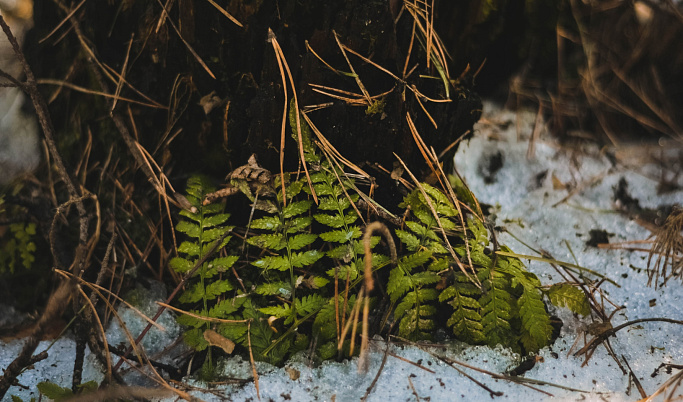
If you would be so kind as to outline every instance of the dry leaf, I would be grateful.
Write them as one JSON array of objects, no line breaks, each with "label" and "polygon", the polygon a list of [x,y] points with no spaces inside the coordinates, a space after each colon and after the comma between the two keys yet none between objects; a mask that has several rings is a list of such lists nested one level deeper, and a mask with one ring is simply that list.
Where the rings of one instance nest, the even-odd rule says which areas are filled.
[{"label": "dry leaf", "polygon": [[290,367],[285,367],[285,370],[286,372],[289,376],[290,380],[295,381],[299,379],[300,375],[300,371]]},{"label": "dry leaf", "polygon": [[553,190],[559,190],[566,189],[567,187],[553,172],[552,177]]},{"label": "dry leaf", "polygon": [[200,100],[199,104],[203,109],[206,115],[207,115],[224,101],[216,95],[216,91],[213,91],[207,95],[203,96]]},{"label": "dry leaf", "polygon": [[212,346],[217,346],[224,350],[227,354],[231,354],[235,347],[235,343],[229,339],[221,335],[215,331],[209,329],[204,331],[203,335],[205,340]]}]

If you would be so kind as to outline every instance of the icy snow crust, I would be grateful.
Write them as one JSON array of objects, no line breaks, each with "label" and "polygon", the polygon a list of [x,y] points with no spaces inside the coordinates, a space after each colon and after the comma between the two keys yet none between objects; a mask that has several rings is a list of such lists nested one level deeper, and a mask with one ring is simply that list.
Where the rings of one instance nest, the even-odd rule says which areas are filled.
[{"label": "icy snow crust", "polygon": [[[641,207],[656,207],[663,204],[683,203],[683,192],[656,196],[657,166],[645,166],[637,170],[614,164],[595,149],[590,148],[575,152],[560,149],[552,140],[543,136],[536,142],[534,156],[527,160],[527,149],[536,113],[503,111],[486,104],[484,120],[478,124],[474,138],[461,145],[456,158],[457,168],[481,203],[493,205],[497,225],[501,225],[530,246],[548,251],[555,259],[574,263],[601,273],[620,284],[621,289],[606,283],[601,286],[611,301],[627,307],[612,317],[613,326],[638,318],[661,317],[683,320],[683,287],[678,279],[657,290],[647,287],[647,253],[586,247],[590,229],[598,229],[613,233],[609,243],[647,239],[650,232],[624,216],[613,212],[613,189],[622,177],[626,179],[631,197],[639,199]],[[584,393],[546,386],[537,386],[558,400],[594,400],[623,401],[640,399],[638,392],[601,345],[586,366],[582,357],[566,356],[578,333],[590,321],[577,319],[564,308],[555,312],[564,322],[560,338],[550,347],[539,352],[544,359],[523,376],[589,392]],[[257,362],[261,401],[356,401],[363,397],[379,370],[387,346],[382,340],[374,340],[371,345],[368,373],[358,374],[356,359],[342,363],[326,362],[315,368],[310,368],[304,356],[293,358],[284,369]],[[416,347],[392,345],[388,351],[420,366],[413,365],[389,354],[378,379],[367,401],[458,400],[471,401],[490,400],[489,392],[431,354]],[[621,329],[610,341],[617,356],[625,358],[649,396],[671,376],[662,371],[652,378],[653,371],[662,363],[683,364],[683,328],[669,323],[653,322]],[[70,385],[74,350],[73,341],[63,337],[50,349],[50,357],[22,375],[18,381],[29,389],[13,387],[7,395],[18,395],[25,399],[36,395],[35,383],[47,380],[66,386]],[[503,373],[519,364],[519,357],[499,348],[473,347],[454,342],[443,347],[430,349],[432,353],[497,373]],[[493,399],[528,402],[548,400],[551,396],[520,385],[499,380],[463,367],[458,368],[502,395]],[[232,401],[257,400],[255,384],[211,386],[187,378],[189,386],[207,388],[207,392],[191,391],[192,395],[208,401]],[[168,331],[146,338],[148,352],[158,351],[174,340],[180,330],[169,315],[162,323]],[[245,380],[252,376],[249,362],[235,356],[220,363],[223,376]],[[529,268],[547,285],[563,280],[548,264],[525,260]],[[21,341],[0,344],[0,367],[6,367],[22,347]],[[497,240],[519,254],[538,255],[506,233],[500,233]],[[561,183],[572,183],[583,188],[565,202],[555,205],[569,194],[565,189],[553,190],[552,175]],[[502,167],[485,182],[480,173],[488,171],[490,155],[502,154]],[[84,380],[101,379],[93,359],[89,356]],[[128,311],[125,316],[135,336],[145,324]],[[112,344],[124,341],[117,325],[109,331]],[[584,346],[582,335],[578,347]],[[613,308],[606,303],[608,314]]]}]

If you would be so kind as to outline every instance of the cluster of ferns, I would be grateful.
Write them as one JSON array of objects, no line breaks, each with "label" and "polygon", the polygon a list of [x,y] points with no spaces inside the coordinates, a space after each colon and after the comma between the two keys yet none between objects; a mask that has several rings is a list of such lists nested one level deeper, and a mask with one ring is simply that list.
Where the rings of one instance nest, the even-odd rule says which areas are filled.
[{"label": "cluster of ferns", "polygon": [[[189,328],[184,335],[186,342],[200,352],[212,346],[208,332],[234,342],[247,356],[250,352],[255,359],[279,365],[294,353],[305,351],[320,360],[344,357],[356,353],[361,322],[357,300],[363,284],[365,257],[362,239],[365,226],[356,205],[360,195],[353,181],[319,152],[304,129],[303,147],[310,176],[275,176],[275,193],[254,203],[257,210],[242,236],[234,236],[229,216],[221,203],[203,205],[204,196],[214,190],[208,180],[194,176],[187,183],[187,198],[194,208],[181,211],[182,218],[175,229],[186,237],[178,248],[179,256],[171,260],[171,268],[183,276],[202,259],[206,260],[194,273],[178,302],[189,314],[179,315],[178,321]],[[441,190],[423,183],[405,196],[400,206],[408,210],[404,224],[391,230],[397,240],[398,259],[392,262],[387,245],[376,235],[370,241],[372,270],[375,281],[374,291],[369,294],[377,328],[409,340],[429,340],[440,328],[456,339],[472,344],[501,345],[519,352],[536,352],[551,342],[553,329],[546,303],[569,308],[580,314],[588,313],[587,301],[581,290],[568,284],[561,284],[545,289],[534,274],[526,270],[520,259],[496,254],[486,225],[474,216],[462,217],[449,198]],[[205,365],[212,365],[210,350]],[[455,190],[464,195],[467,190],[462,187]],[[219,250],[207,258],[209,250]]]}]

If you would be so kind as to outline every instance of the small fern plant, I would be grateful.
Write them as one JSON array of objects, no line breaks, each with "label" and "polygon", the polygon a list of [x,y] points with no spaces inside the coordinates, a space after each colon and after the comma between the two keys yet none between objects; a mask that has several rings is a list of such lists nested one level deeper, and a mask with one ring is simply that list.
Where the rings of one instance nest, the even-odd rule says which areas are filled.
[{"label": "small fern plant", "polygon": [[[228,216],[220,205],[202,205],[203,197],[213,190],[203,178],[192,178],[188,183],[188,197],[193,211],[181,211],[183,219],[176,228],[189,238],[179,246],[179,256],[170,261],[173,269],[182,274],[190,271],[218,239],[222,256],[209,258],[192,277],[190,285],[179,301],[192,307],[191,313],[180,316],[178,321],[192,328],[184,335],[187,342],[198,350],[207,349],[211,342],[205,338],[209,329],[249,350],[255,359],[280,364],[295,352],[308,348],[323,360],[353,352],[359,309],[365,258],[362,238],[363,226],[355,205],[361,194],[354,182],[313,143],[311,130],[305,122],[297,121],[296,108],[290,107],[290,124],[300,144],[308,177],[293,178],[291,174],[276,176],[271,183],[258,183],[269,188],[257,202],[245,186],[238,188],[249,197],[258,213],[246,229],[247,251],[241,250],[242,267],[233,267],[238,258],[223,249],[230,242]],[[377,276],[391,303],[387,316],[393,319],[398,336],[413,340],[429,340],[437,328],[449,328],[458,339],[471,344],[501,345],[519,352],[535,352],[551,342],[552,328],[544,300],[545,295],[555,305],[568,307],[577,313],[588,314],[589,305],[581,290],[568,284],[560,284],[543,291],[537,277],[526,270],[520,260],[512,256],[508,249],[490,242],[491,233],[479,218],[461,216],[452,199],[439,189],[423,183],[407,195],[400,206],[407,209],[405,227],[394,230],[400,241],[401,256],[395,266]],[[374,249],[381,239],[372,236],[370,243],[374,273],[390,265],[390,258]],[[454,192],[471,207],[478,209],[475,198],[466,187],[455,182]],[[222,318],[221,324],[210,324],[201,317]],[[436,317],[448,316],[444,324]],[[233,285],[233,277],[239,280],[239,287]]]},{"label": "small fern plant", "polygon": [[[521,261],[517,258],[498,256],[490,257],[489,234],[483,223],[474,218],[468,219],[468,233],[463,232],[455,220],[458,213],[446,195],[437,189],[422,183],[423,191],[416,189],[404,199],[404,206],[411,208],[415,220],[405,222],[408,230],[397,230],[396,234],[410,253],[401,259],[397,267],[391,271],[387,288],[393,302],[398,302],[393,317],[399,321],[399,334],[410,339],[429,339],[434,327],[433,317],[439,304],[449,304],[453,311],[446,324],[457,338],[472,344],[483,343],[493,346],[499,344],[517,351],[535,352],[550,343],[552,332],[549,315],[546,310],[539,280],[534,274],[526,271]],[[461,258],[469,257],[472,262],[476,278],[459,270],[448,251],[441,230],[449,234],[448,238],[455,244],[454,248]]]},{"label": "small fern plant", "polygon": [[[327,284],[328,280],[317,273],[315,263],[325,255],[311,246],[319,237],[311,231],[312,218],[310,212],[313,201],[299,198],[306,180],[289,181],[289,177],[284,177],[287,183],[284,193],[280,188],[266,215],[251,222],[250,229],[259,233],[247,239],[248,244],[262,249],[262,256],[250,263],[257,270],[262,282],[254,286],[254,293],[261,296],[259,312],[273,318],[271,332],[284,331],[281,335],[270,334],[276,339],[264,348],[254,348],[254,352],[263,360],[278,362],[288,355],[307,346],[308,338],[299,336],[295,333],[298,326],[314,317],[322,308],[326,300],[317,290]],[[280,179],[276,178],[275,182],[279,183]]]},{"label": "small fern plant", "polygon": [[[428,184],[422,184],[425,194],[416,189],[404,198],[403,208],[409,206],[415,219],[404,222],[408,230],[395,230],[397,235],[407,252],[399,261],[396,267],[391,270],[388,280],[387,292],[395,306],[394,319],[399,322],[399,335],[412,340],[431,339],[431,334],[435,328],[433,316],[437,309],[435,305],[439,294],[434,286],[442,280],[439,273],[449,268],[448,250],[443,246],[443,241],[436,233],[439,222],[445,230],[454,230],[457,226],[452,220],[458,213],[444,194]],[[433,215],[424,195],[430,198],[430,203],[434,206],[437,217]]]},{"label": "small fern plant", "polygon": [[[362,235],[360,217],[352,205],[359,200],[359,195],[352,191],[355,185],[351,179],[346,179],[344,173],[336,169],[327,161],[311,166],[319,170],[311,175],[312,186],[319,198],[317,212],[313,216],[316,222],[321,225],[319,238],[323,240],[327,249],[325,253],[333,267],[326,270],[328,278],[333,279],[335,288],[339,289],[339,284],[342,283],[343,288],[356,292],[359,288],[358,284],[362,279],[359,273],[363,271],[364,264],[363,245],[360,239]],[[331,298],[314,322],[314,335],[318,337],[318,355],[323,359],[328,359],[341,352],[350,352],[350,339],[340,340],[342,325],[352,319],[351,315],[356,299],[355,295],[345,292],[336,299]],[[389,258],[381,254],[373,253],[372,263],[374,270],[389,264]],[[372,236],[370,244],[372,249],[379,243],[379,236]]]},{"label": "small fern plant", "polygon": [[[36,223],[17,222],[9,224],[9,231],[0,237],[0,274],[9,273],[14,274],[15,270],[21,266],[27,270],[31,268],[35,260],[35,253],[37,249],[34,239],[36,232]],[[15,211],[7,212],[4,203],[4,197],[0,194],[0,216],[5,216],[10,213]]]},{"label": "small fern plant", "polygon": [[[177,320],[182,324],[192,328],[184,333],[185,341],[198,352],[208,348],[209,344],[204,335],[205,331],[211,329],[211,322],[197,317],[225,318],[238,309],[227,295],[234,287],[227,272],[239,258],[233,255],[221,256],[216,254],[201,265],[189,280],[189,285],[179,298],[180,303],[190,306],[192,315],[182,314]],[[184,218],[176,225],[176,230],[188,238],[177,247],[179,255],[170,260],[170,266],[176,273],[184,275],[193,269],[196,264],[204,258],[217,241],[221,242],[214,250],[222,250],[231,240],[229,234],[234,227],[226,225],[230,215],[223,212],[223,204],[202,205],[202,199],[213,190],[207,178],[196,176],[189,179],[187,185],[187,198],[192,207],[192,210],[181,210],[180,215]],[[209,350],[205,365],[211,366],[211,354]]]},{"label": "small fern plant", "polygon": [[[360,196],[353,180],[341,169],[337,167],[327,158],[320,155],[317,147],[311,142],[312,130],[305,121],[300,124],[304,160],[310,171],[310,186],[304,185],[303,190],[312,197],[314,192],[319,201],[312,216],[317,224],[315,228],[320,232],[319,237],[324,243],[327,267],[333,266],[325,271],[328,278],[334,280],[332,289],[325,288],[328,297],[324,306],[316,316],[313,327],[313,333],[317,346],[316,353],[323,360],[352,353],[351,339],[342,339],[343,326],[359,325],[352,313],[356,302],[356,293],[359,289],[365,262],[364,247],[361,241],[362,231],[362,221],[355,206]],[[373,253],[372,266],[374,270],[379,269],[389,263],[389,257],[378,253]],[[294,104],[290,104],[290,124],[293,134],[297,129]],[[381,239],[377,236],[371,236],[370,248],[374,249]],[[340,283],[344,290],[339,294]],[[293,137],[299,142],[298,135]]]}]

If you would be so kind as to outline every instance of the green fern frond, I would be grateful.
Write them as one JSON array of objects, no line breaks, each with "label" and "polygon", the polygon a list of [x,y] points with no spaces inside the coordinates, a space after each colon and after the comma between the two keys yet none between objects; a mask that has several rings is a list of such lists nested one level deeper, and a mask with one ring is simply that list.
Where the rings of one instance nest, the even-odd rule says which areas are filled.
[{"label": "green fern frond", "polygon": [[360,238],[362,234],[360,228],[357,226],[350,226],[347,230],[343,230],[343,229],[326,232],[320,234],[320,238],[325,242],[344,243],[348,243],[356,239]]},{"label": "green fern frond", "polygon": [[[206,325],[206,321],[190,315],[186,314],[181,314],[183,315],[178,316],[176,320],[179,324],[185,326],[194,328],[198,328]],[[192,313],[201,316],[206,316],[206,312],[196,311],[189,311]]]},{"label": "green fern frond", "polygon": [[247,243],[264,249],[268,249],[276,251],[282,250],[287,245],[284,239],[284,235],[281,233],[263,233],[265,234],[255,235],[247,239]]},{"label": "green fern frond", "polygon": [[565,283],[553,284],[548,291],[548,296],[552,304],[558,307],[565,307],[570,309],[574,313],[586,316],[590,313],[590,304],[584,292],[576,286]]},{"label": "green fern frond", "polygon": [[208,316],[210,317],[226,319],[235,319],[231,315],[238,311],[246,300],[246,297],[237,297],[229,299],[225,299],[215,304],[209,311]]},{"label": "green fern frond", "polygon": [[290,234],[299,233],[307,229],[312,223],[312,218],[308,217],[299,217],[289,220],[285,226],[285,233]]},{"label": "green fern frond", "polygon": [[280,281],[275,282],[264,283],[257,286],[254,291],[258,294],[267,296],[276,295],[289,299],[291,295],[292,288],[290,282]]},{"label": "green fern frond", "polygon": [[331,277],[335,277],[335,273],[340,280],[346,280],[347,278],[352,281],[354,281],[359,277],[359,273],[363,268],[359,270],[355,262],[351,261],[349,264],[345,264],[335,268],[332,268],[326,271],[326,274]]},{"label": "green fern frond", "polygon": [[482,318],[480,314],[481,308],[480,304],[475,298],[467,296],[467,294],[477,294],[478,289],[474,285],[467,283],[459,283],[448,287],[439,296],[439,301],[443,302],[449,300],[448,304],[453,308],[453,313],[447,322],[447,325],[452,328],[454,334],[458,339],[471,344],[476,344],[484,342],[486,338],[483,331]]},{"label": "green fern frond", "polygon": [[529,289],[525,288],[521,296],[518,300],[519,314],[522,321],[522,330],[520,339],[527,352],[536,352],[540,349],[548,344],[552,335],[552,327],[550,323],[550,318],[545,309],[542,299],[542,294],[538,289],[534,288]]},{"label": "green fern frond", "polygon": [[358,218],[357,214],[353,211],[349,211],[348,213],[344,214],[335,214],[331,215],[327,214],[318,214],[314,215],[315,220],[322,224],[336,229],[349,225],[353,224]]},{"label": "green fern frond", "polygon": [[237,262],[238,258],[237,256],[227,256],[225,257],[219,257],[212,259],[208,261],[206,269],[203,273],[204,278],[207,279],[211,278],[220,273],[226,272],[229,269]]},{"label": "green fern frond", "polygon": [[437,309],[430,303],[438,298],[438,294],[435,289],[427,288],[422,288],[409,292],[396,307],[394,311],[394,315],[395,319],[399,320],[399,335],[412,340],[427,339],[431,339],[430,332],[434,329],[435,325],[433,317]]},{"label": "green fern frond", "polygon": [[279,318],[287,318],[284,324],[288,324],[294,321],[293,310],[290,304],[285,304],[279,305],[259,308],[258,310],[262,313],[267,315],[272,316]]},{"label": "green fern frond", "polygon": [[514,338],[511,324],[510,323],[514,309],[513,305],[514,301],[509,291],[509,283],[504,275],[498,272],[487,269],[483,269],[481,273],[484,292],[478,303],[482,306],[481,314],[484,333],[488,344],[493,347],[500,344],[506,347],[510,347],[514,346]]},{"label": "green fern frond", "polygon": [[302,201],[292,202],[285,206],[282,211],[281,214],[282,219],[289,219],[293,217],[297,216],[309,211],[313,203],[314,202],[307,200]]},{"label": "green fern frond", "polygon": [[274,216],[267,216],[265,217],[253,220],[250,225],[250,228],[255,229],[265,230],[274,232],[279,230],[283,224],[278,217]]},{"label": "green fern frond", "polygon": [[440,239],[432,229],[417,222],[411,221],[407,221],[406,226],[421,239],[421,244],[427,238],[436,241],[440,241]]},{"label": "green fern frond", "polygon": [[300,234],[289,237],[287,240],[288,241],[287,246],[290,250],[299,250],[306,247],[310,245],[319,237],[315,234],[304,234]]},{"label": "green fern frond", "polygon": [[203,335],[204,329],[200,328],[193,328],[188,330],[183,333],[183,338],[186,344],[192,348],[197,351],[202,351],[206,349],[209,345]]},{"label": "green fern frond", "polygon": [[313,313],[317,313],[326,303],[328,300],[319,294],[315,293],[295,300],[296,310],[297,308],[297,314],[302,317]]},{"label": "green fern frond", "polygon": [[432,256],[432,252],[428,250],[422,250],[405,256],[399,260],[398,265],[401,269],[407,272],[411,272],[414,268],[419,267],[425,264],[430,260]]},{"label": "green fern frond", "polygon": [[194,242],[184,241],[183,241],[178,248],[178,252],[184,254],[188,255],[190,257],[195,257],[199,255],[200,253],[200,248],[198,244]]},{"label": "green fern frond", "polygon": [[396,230],[395,233],[401,242],[406,248],[409,251],[414,251],[421,247],[421,243],[417,236],[410,232],[402,230]]},{"label": "green fern frond", "polygon": [[472,232],[472,236],[470,241],[470,245],[472,248],[471,253],[480,252],[489,245],[489,235],[488,231],[484,225],[478,220],[474,218],[470,218],[467,222],[468,229]]},{"label": "green fern frond", "polygon": [[[192,211],[184,210],[179,213],[183,218],[176,226],[177,231],[186,235],[188,240],[183,241],[178,249],[180,255],[170,260],[169,265],[172,269],[183,275],[190,271],[218,240],[222,239],[215,250],[221,250],[231,241],[228,235],[234,227],[226,225],[231,215],[223,212],[223,206],[219,204],[203,205],[203,200],[208,193],[212,192],[213,188],[206,179],[199,177],[192,177],[188,180],[186,197],[192,206]],[[178,299],[180,303],[195,304],[201,301],[202,309],[192,313],[202,317],[221,318],[235,312],[236,308],[228,307],[224,295],[234,288],[228,278],[213,279],[220,273],[225,272],[232,267],[237,260],[238,256],[225,256],[210,259],[202,264],[189,281],[189,285]],[[210,328],[210,322],[183,313],[177,321],[192,328],[184,333],[184,338],[187,344],[199,351],[206,349],[209,345],[203,336],[203,331]],[[205,367],[212,367],[210,352],[205,362]]]},{"label": "green fern frond", "polygon": [[2,244],[0,246],[0,273],[8,272],[13,273],[20,266],[27,270],[31,268],[35,259],[35,252],[37,248],[33,239],[36,233],[36,227],[35,223],[25,223],[13,223],[9,225],[9,230],[4,236]]}]

